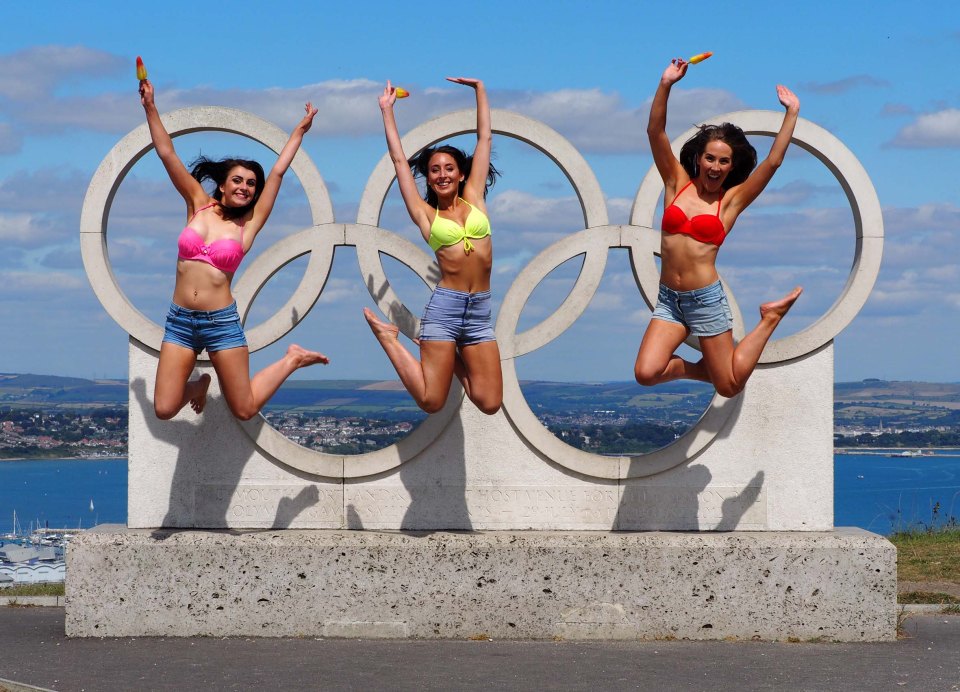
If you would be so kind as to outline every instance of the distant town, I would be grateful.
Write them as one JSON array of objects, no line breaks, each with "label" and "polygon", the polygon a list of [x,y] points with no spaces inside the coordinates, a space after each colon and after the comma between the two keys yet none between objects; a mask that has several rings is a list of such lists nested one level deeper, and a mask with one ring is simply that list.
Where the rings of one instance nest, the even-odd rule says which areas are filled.
[{"label": "distant town", "polygon": [[[633,383],[581,383],[525,382],[520,385],[528,404],[546,428],[570,445],[602,454],[642,453],[667,445],[696,423],[712,399],[712,389],[700,383],[673,383],[654,388],[643,388]],[[129,392],[125,381],[98,381],[50,376],[0,374],[0,459],[126,457]],[[334,381],[289,381],[264,410],[267,421],[292,441],[309,448],[331,453],[356,454],[386,447],[407,436],[425,417],[396,382]],[[835,385],[835,447],[960,447],[960,384],[868,381]]]}]

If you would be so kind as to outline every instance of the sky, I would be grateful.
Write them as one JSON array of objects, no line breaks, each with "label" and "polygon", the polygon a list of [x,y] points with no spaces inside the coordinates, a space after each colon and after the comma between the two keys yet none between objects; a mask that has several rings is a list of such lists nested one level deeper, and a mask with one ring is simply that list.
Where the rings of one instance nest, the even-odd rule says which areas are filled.
[{"label": "sky", "polygon": [[[299,120],[305,100],[320,108],[303,146],[325,179],[339,222],[352,223],[367,179],[386,151],[377,99],[387,78],[412,92],[396,109],[401,134],[441,114],[473,106],[473,92],[443,79],[461,75],[484,79],[492,107],[516,111],[548,124],[577,147],[596,175],[607,199],[610,223],[626,223],[634,196],[652,163],[644,130],[650,101],[669,59],[711,50],[713,58],[692,68],[671,94],[667,132],[672,138],[715,115],[743,109],[782,110],[775,95],[778,82],[793,88],[801,100],[801,115],[839,138],[861,162],[874,184],[884,213],[884,261],[870,300],[835,342],[835,379],[960,381],[960,213],[956,162],[960,159],[960,83],[950,74],[960,52],[960,5],[934,1],[911,13],[900,2],[701,3],[490,1],[446,8],[388,2],[239,4],[105,2],[4,3],[0,38],[0,309],[0,371],[118,379],[127,377],[127,339],[91,290],[80,256],[79,215],[92,174],[117,141],[144,122],[134,74],[134,58],[144,56],[161,112],[202,104],[240,108],[288,129]],[[803,284],[804,294],[777,332],[782,337],[809,326],[831,307],[847,280],[855,247],[852,213],[836,179],[812,155],[792,146],[781,170],[728,236],[717,263],[751,327],[759,304]],[[495,163],[504,174],[487,198],[495,249],[493,288],[496,308],[518,273],[537,254],[584,224],[570,183],[542,153],[509,137],[494,137]],[[160,324],[172,295],[177,237],[185,219],[184,206],[153,154],[146,155],[123,182],[112,208],[107,234],[110,259],[123,291],[139,310]],[[520,378],[577,381],[628,380],[650,311],[639,295],[625,250],[612,250],[600,290],[575,325],[554,341],[517,362]],[[332,364],[302,374],[312,378],[393,379],[393,372],[362,319],[361,308],[371,305],[351,247],[338,249],[331,276],[314,309],[292,333],[252,356],[254,368],[276,359],[291,342],[324,351]],[[306,197],[292,173],[287,177],[274,213],[246,262],[282,238],[310,226]],[[241,137],[198,133],[176,138],[180,158],[240,154],[273,165],[270,151]],[[519,327],[528,329],[550,314],[569,291],[580,264],[574,257],[548,276],[525,306]],[[300,259],[277,274],[254,303],[248,326],[264,320],[286,301],[307,264]],[[410,270],[388,257],[387,274],[412,312],[420,314],[429,292]],[[383,210],[381,226],[425,248],[393,188]],[[770,138],[754,138],[762,157]]]}]

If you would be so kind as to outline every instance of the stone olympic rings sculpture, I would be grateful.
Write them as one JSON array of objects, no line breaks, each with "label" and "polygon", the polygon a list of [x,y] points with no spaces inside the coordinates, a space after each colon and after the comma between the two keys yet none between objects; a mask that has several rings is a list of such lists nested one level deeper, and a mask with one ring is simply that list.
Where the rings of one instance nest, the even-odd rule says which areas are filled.
[{"label": "stone olympic rings sculpture", "polygon": [[[541,424],[522,397],[514,360],[549,343],[575,322],[587,307],[599,285],[610,248],[628,248],[635,278],[647,306],[655,305],[660,275],[656,265],[660,233],[651,226],[663,185],[655,168],[651,166],[635,197],[629,225],[609,225],[605,198],[589,165],[571,143],[543,123],[511,111],[492,110],[492,131],[526,142],[548,156],[568,178],[581,203],[585,229],[552,244],[523,268],[505,295],[496,324],[504,377],[504,411],[529,445],[559,465],[591,478],[620,479],[653,475],[683,463],[710,444],[734,410],[733,401],[716,395],[697,424],[672,444],[651,453],[610,457],[584,452],[562,442]],[[241,275],[233,289],[243,321],[255,297],[271,277],[295,259],[310,254],[304,275],[290,299],[275,315],[246,331],[251,353],[282,338],[305,318],[320,296],[329,275],[336,246],[356,246],[359,268],[373,301],[410,338],[416,334],[419,320],[396,295],[385,274],[379,254],[388,254],[412,269],[431,290],[438,275],[434,258],[410,242],[378,226],[383,204],[395,176],[392,162],[385,154],[367,181],[355,224],[336,223],[325,181],[302,149],[291,163],[309,201],[313,225],[279,241],[258,256]],[[883,225],[879,201],[868,175],[850,151],[829,132],[800,118],[792,142],[814,155],[833,173],[847,196],[855,220],[856,252],[850,275],[839,298],[821,318],[800,332],[768,343],[760,363],[775,364],[810,354],[831,341],[856,316],[866,300],[878,275],[883,243]],[[138,311],[121,291],[108,260],[106,231],[112,201],[122,181],[135,163],[153,148],[145,123],[120,140],[102,161],[89,186],[81,214],[81,252],[89,281],[107,312],[135,340],[159,352],[163,329]],[[430,416],[404,439],[384,449],[357,455],[335,455],[308,449],[289,440],[259,417],[240,424],[258,448],[284,464],[310,474],[330,478],[359,478],[389,471],[417,455],[443,431],[463,402],[463,392],[455,381],[443,411]],[[288,135],[271,123],[243,111],[213,107],[179,109],[161,117],[172,138],[201,130],[239,134],[279,152]],[[521,333],[516,332],[521,311],[534,289],[555,268],[576,256],[583,256],[581,272],[563,304],[542,322]],[[467,110],[447,114],[418,126],[403,138],[404,151],[412,152],[475,129],[475,111]],[[776,135],[783,114],[770,111],[739,111],[708,119],[735,122],[748,134]],[[734,337],[743,337],[743,322],[731,290],[727,289],[734,315]],[[696,131],[692,128],[673,141],[675,152]]]}]

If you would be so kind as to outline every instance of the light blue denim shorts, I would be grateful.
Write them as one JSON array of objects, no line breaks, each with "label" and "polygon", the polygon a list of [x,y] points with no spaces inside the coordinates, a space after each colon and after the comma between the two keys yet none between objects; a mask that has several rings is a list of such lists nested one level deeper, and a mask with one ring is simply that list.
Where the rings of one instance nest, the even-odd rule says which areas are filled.
[{"label": "light blue denim shorts", "polygon": [[236,303],[214,311],[200,311],[184,308],[172,302],[166,318],[163,342],[171,343],[191,349],[198,354],[204,349],[211,353],[227,349],[248,346],[238,313]]},{"label": "light blue denim shorts", "polygon": [[660,283],[657,304],[651,318],[685,325],[693,336],[714,336],[732,329],[733,323],[732,314],[723,288],[719,280],[705,287],[689,291],[676,291]]},{"label": "light blue denim shorts", "polygon": [[496,340],[492,324],[491,291],[468,293],[437,286],[425,309],[421,321],[419,337],[421,341],[453,341],[459,346],[471,345]]}]

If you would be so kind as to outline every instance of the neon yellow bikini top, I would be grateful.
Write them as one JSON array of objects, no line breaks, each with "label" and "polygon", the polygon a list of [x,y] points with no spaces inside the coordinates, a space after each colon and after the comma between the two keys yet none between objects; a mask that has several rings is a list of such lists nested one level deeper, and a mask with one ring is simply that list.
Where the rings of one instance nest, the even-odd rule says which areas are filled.
[{"label": "neon yellow bikini top", "polygon": [[475,248],[469,239],[479,239],[491,235],[489,219],[482,211],[460,198],[461,201],[468,205],[471,209],[466,220],[465,226],[461,226],[455,221],[439,216],[439,208],[430,229],[429,245],[435,252],[445,246],[451,246],[463,241],[464,253],[468,254]]}]

